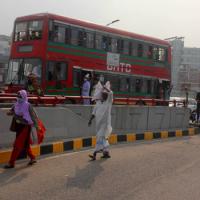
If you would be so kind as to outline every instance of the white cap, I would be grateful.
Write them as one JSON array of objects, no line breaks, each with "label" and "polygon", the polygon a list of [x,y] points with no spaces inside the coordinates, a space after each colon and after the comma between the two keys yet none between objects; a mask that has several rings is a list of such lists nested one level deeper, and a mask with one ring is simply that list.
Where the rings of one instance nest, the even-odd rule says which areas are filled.
[{"label": "white cap", "polygon": [[91,76],[89,75],[91,74],[87,73],[84,78],[89,78]]}]

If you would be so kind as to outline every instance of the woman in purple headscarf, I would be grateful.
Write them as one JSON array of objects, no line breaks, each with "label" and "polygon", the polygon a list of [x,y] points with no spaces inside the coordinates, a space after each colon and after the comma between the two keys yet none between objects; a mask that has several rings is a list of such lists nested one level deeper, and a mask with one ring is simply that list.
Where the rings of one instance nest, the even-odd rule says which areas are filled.
[{"label": "woman in purple headscarf", "polygon": [[31,141],[31,131],[32,125],[36,127],[37,130],[38,126],[37,121],[37,116],[34,111],[30,103],[28,102],[27,93],[25,90],[20,90],[18,93],[17,97],[17,101],[13,106],[9,112],[6,114],[10,115],[13,115],[14,125],[15,123],[13,130],[11,130],[16,132],[16,138],[13,147],[13,149],[10,160],[8,165],[5,166],[5,168],[14,168],[16,159],[25,148],[27,154],[30,158],[30,162],[27,164],[31,165],[35,163],[36,163],[35,157],[32,152],[30,147]]}]

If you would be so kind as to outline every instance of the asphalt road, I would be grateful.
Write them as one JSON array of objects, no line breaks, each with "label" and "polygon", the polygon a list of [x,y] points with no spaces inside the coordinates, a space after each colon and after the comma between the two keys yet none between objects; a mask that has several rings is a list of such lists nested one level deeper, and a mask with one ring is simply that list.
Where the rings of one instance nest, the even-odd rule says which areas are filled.
[{"label": "asphalt road", "polygon": [[26,166],[27,161],[18,162],[15,169],[4,170],[0,165],[0,200],[47,200],[55,200],[59,199],[74,200],[150,200],[200,200],[200,136],[193,136],[191,137],[183,137],[179,139],[167,139],[163,141],[159,140],[148,142],[142,142],[113,146],[111,149],[112,158],[107,160],[99,159],[93,162],[89,162],[89,158],[87,157],[91,150],[75,153],[71,153],[41,158],[36,165],[29,167]]}]

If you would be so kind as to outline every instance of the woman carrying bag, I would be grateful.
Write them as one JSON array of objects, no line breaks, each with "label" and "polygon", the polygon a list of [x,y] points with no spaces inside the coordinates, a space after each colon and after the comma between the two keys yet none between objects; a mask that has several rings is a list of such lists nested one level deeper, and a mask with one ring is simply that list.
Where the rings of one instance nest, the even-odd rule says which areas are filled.
[{"label": "woman carrying bag", "polygon": [[25,149],[28,156],[29,156],[30,160],[28,164],[28,165],[32,165],[36,163],[36,161],[35,157],[32,152],[30,145],[32,144],[31,137],[31,131],[33,126],[35,127],[37,131],[40,135],[39,136],[38,141],[42,142],[44,135],[46,129],[42,123],[38,118],[33,108],[29,102],[28,103],[27,92],[24,90],[20,90],[17,95],[17,101],[13,106],[10,111],[8,111],[7,115],[12,115],[13,117],[10,128],[10,130],[16,132],[16,138],[14,142],[13,148],[11,156],[9,163],[4,167],[7,168],[14,168],[15,166],[15,162],[18,157],[22,151],[23,150]]}]

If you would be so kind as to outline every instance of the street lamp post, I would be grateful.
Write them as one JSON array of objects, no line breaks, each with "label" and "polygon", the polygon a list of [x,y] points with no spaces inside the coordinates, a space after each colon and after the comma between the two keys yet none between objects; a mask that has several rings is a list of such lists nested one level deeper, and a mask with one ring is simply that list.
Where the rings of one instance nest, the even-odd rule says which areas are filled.
[{"label": "street lamp post", "polygon": [[116,20],[115,20],[107,24],[106,26],[108,26],[121,20],[118,19]]}]

